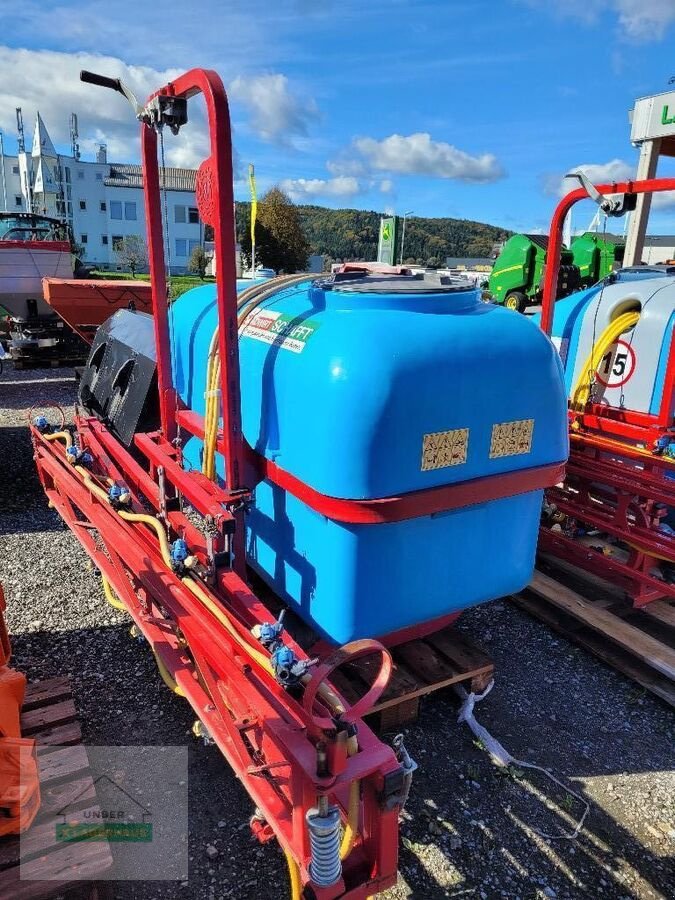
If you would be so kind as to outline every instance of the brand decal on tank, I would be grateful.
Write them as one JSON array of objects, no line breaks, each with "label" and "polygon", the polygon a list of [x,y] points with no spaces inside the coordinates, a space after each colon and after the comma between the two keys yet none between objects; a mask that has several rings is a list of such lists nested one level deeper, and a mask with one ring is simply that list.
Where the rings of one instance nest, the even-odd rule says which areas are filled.
[{"label": "brand decal on tank", "polygon": [[309,340],[321,324],[313,320],[269,310],[261,310],[248,320],[242,331],[242,335],[295,353],[301,353]]}]

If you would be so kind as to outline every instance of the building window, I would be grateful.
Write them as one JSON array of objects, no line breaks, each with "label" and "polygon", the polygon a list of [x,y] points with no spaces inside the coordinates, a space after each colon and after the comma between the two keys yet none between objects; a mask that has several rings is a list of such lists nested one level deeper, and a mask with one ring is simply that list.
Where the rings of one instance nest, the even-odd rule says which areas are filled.
[{"label": "building window", "polygon": [[86,200],[80,200],[79,202],[79,206],[80,210],[85,211],[87,207],[86,204]]},{"label": "building window", "polygon": [[22,196],[20,195],[15,195],[15,204],[18,208],[22,206]]},{"label": "building window", "polygon": [[71,172],[70,168],[66,165],[65,170],[66,183],[70,184],[71,182]]},{"label": "building window", "polygon": [[199,214],[198,209],[193,207],[188,207],[188,220],[190,224],[199,224]]},{"label": "building window", "polygon": [[110,215],[111,219],[116,219],[120,220],[123,218],[122,213],[122,201],[110,201]]},{"label": "building window", "polygon": [[108,235],[102,235],[101,238],[101,242],[103,246],[107,246],[108,244]]},{"label": "building window", "polygon": [[83,244],[87,244],[88,242],[88,235],[86,234],[81,234],[81,243]]},{"label": "building window", "polygon": [[85,175],[84,174],[84,170],[78,170],[77,174],[78,180],[84,180]]},{"label": "building window", "polygon": [[101,201],[103,202],[100,202],[100,211],[102,212],[106,212],[107,208],[107,205],[105,201]]},{"label": "building window", "polygon": [[101,172],[97,172],[96,175],[96,179],[97,181],[101,181],[103,180],[103,176]]},{"label": "building window", "polygon": [[176,239],[175,244],[175,251],[177,257],[186,257],[187,253],[187,243],[186,239]]},{"label": "building window", "polygon": [[174,208],[174,219],[175,223],[182,224],[186,222],[186,207],[177,205]]},{"label": "building window", "polygon": [[194,249],[200,246],[200,242],[197,240],[190,240],[189,243],[189,255],[191,256]]},{"label": "building window", "polygon": [[137,217],[136,210],[136,202],[125,202],[124,207],[124,211],[125,219],[128,220],[136,221]]},{"label": "building window", "polygon": [[113,251],[121,251],[123,248],[123,236],[117,235],[112,235],[112,247]]},{"label": "building window", "polygon": [[20,171],[18,166],[13,166],[12,169],[12,173],[15,175],[19,175],[19,171]]}]

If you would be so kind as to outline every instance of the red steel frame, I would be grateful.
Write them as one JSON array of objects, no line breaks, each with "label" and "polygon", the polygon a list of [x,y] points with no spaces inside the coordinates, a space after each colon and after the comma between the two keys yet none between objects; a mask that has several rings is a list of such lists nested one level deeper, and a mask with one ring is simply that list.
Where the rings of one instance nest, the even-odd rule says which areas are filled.
[{"label": "red steel frame", "polygon": [[[668,507],[675,507],[675,461],[652,452],[658,439],[673,434],[673,405],[675,401],[675,339],[672,335],[659,411],[655,414],[591,403],[581,412],[570,412],[570,455],[565,483],[548,490],[546,498],[574,522],[605,534],[623,545],[623,555],[581,541],[568,534],[556,532],[546,525],[540,529],[540,549],[566,560],[603,577],[624,589],[638,607],[661,597],[675,597],[675,584],[665,581],[659,567],[663,561],[675,567],[675,539],[657,529]],[[582,187],[567,194],[556,207],[551,223],[543,290],[541,327],[549,336],[552,329],[564,220],[572,205],[589,196]],[[675,179],[650,179],[642,181],[600,185],[596,189],[602,194],[650,193],[675,190]]]},{"label": "red steel frame", "polygon": [[[156,130],[145,124],[141,125],[145,195],[153,305],[161,431],[135,435],[135,447],[147,460],[142,466],[98,419],[76,417],[76,444],[94,457],[90,478],[106,489],[111,479],[129,487],[135,512],[153,511],[171,535],[184,537],[193,555],[205,566],[209,560],[206,537],[168,499],[180,496],[222,528],[234,519],[234,566],[217,569],[214,585],[199,584],[231,625],[227,629],[164,562],[155,534],[141,523],[125,521],[69,463],[63,445],[31,429],[38,472],[48,497],[129,611],[140,630],[242,782],[260,813],[251,826],[261,841],[275,836],[299,867],[302,883],[309,883],[318,900],[342,897],[360,900],[395,884],[397,874],[399,808],[395,788],[402,771],[393,750],[379,740],[361,719],[385,686],[389,660],[385,649],[372,641],[345,648],[345,658],[380,649],[384,662],[381,676],[365,697],[351,709],[326,733],[326,707],[319,699],[309,708],[288,692],[244,648],[254,642],[250,629],[274,618],[245,582],[244,528],[241,519],[244,444],[241,436],[233,208],[232,152],[227,97],[218,74],[194,69],[154,94],[189,98],[200,92],[205,98],[212,152],[198,172],[197,194],[202,219],[214,226],[220,346],[223,423],[218,447],[225,460],[225,488],[182,468],[179,435],[181,404],[173,388]],[[309,876],[310,847],[305,815],[323,794],[347,812],[350,784],[360,782],[359,836],[343,864],[341,878],[331,887],[315,886]],[[358,753],[347,754],[346,728],[357,728]],[[283,639],[301,661],[308,656],[287,633]],[[227,549],[223,530],[214,549]],[[319,765],[318,747],[325,748],[326,765]],[[317,671],[320,678],[329,673],[325,666]],[[160,469],[165,495],[160,490]]]},{"label": "red steel frame", "polygon": [[[250,630],[274,617],[246,583],[242,502],[251,496],[245,486],[269,478],[325,515],[340,521],[372,525],[459,507],[553,485],[563,476],[561,466],[553,465],[476,480],[468,484],[370,501],[340,500],[322,495],[250,450],[241,433],[231,138],[227,97],[217,73],[193,69],[153,95],[188,99],[201,92],[206,103],[212,155],[198,169],[196,192],[202,220],[214,227],[223,427],[216,444],[225,461],[224,488],[181,466],[180,432],[204,436],[204,419],[183,407],[173,385],[156,130],[142,123],[142,149],[161,430],[135,436],[135,457],[94,417],[76,417],[76,443],[93,456],[89,480],[69,463],[63,445],[32,428],[36,465],[47,496],[99,568],[250,794],[264,822],[253,827],[261,841],[274,836],[297,863],[303,884],[309,882],[310,847],[305,815],[323,794],[347,812],[350,784],[360,781],[358,837],[342,868],[342,877],[331,888],[310,884],[317,900],[364,898],[395,884],[397,871],[400,765],[392,749],[379,741],[361,719],[385,687],[391,661],[383,643],[361,641],[340,650],[339,662],[377,650],[383,658],[380,674],[365,697],[333,723],[324,702],[315,698],[319,680],[328,679],[336,663],[334,651],[321,647],[322,659],[304,692],[303,703],[284,689],[243,644],[253,642]],[[106,489],[111,480],[128,486],[136,512],[152,509],[172,537],[182,536],[201,565],[210,563],[209,549],[227,550],[226,526],[234,529],[234,564],[214,571],[214,584],[199,583],[213,606],[204,605],[164,562],[155,534],[142,523],[125,521],[91,484]],[[203,516],[211,516],[217,529],[215,549],[171,500],[182,497]],[[358,753],[349,756],[346,737],[350,726],[356,727]],[[283,639],[301,661],[307,653],[286,634]],[[398,632],[391,641],[404,641],[408,632]]]}]

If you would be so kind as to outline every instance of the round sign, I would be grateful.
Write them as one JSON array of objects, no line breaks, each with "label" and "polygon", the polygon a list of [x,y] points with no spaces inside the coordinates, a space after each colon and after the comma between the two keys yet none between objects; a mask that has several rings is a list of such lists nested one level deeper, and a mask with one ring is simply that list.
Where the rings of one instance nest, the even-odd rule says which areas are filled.
[{"label": "round sign", "polygon": [[620,338],[610,347],[599,363],[596,375],[599,382],[608,388],[617,388],[626,384],[635,372],[636,366],[636,355],[632,346]]}]

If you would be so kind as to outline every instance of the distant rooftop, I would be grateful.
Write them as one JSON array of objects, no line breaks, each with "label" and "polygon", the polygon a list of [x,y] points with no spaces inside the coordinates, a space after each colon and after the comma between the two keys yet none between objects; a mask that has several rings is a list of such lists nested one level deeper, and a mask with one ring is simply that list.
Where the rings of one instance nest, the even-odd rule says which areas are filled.
[{"label": "distant rooftop", "polygon": [[492,267],[495,259],[488,257],[446,257],[445,265],[449,268],[455,268],[460,266],[469,268],[476,266],[487,266]]},{"label": "distant rooftop", "polygon": [[[104,183],[109,186],[136,188],[143,188],[142,168],[140,165],[126,164],[111,164],[110,171],[110,176],[104,179]],[[196,171],[191,169],[168,167],[164,170],[160,169],[160,184],[163,188],[162,171],[166,176],[166,190],[195,192]]]},{"label": "distant rooftop", "polygon": [[663,246],[664,247],[675,247],[675,235],[647,235],[645,239],[645,245],[653,247]]}]

